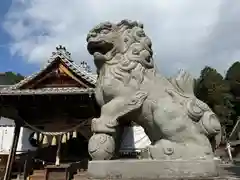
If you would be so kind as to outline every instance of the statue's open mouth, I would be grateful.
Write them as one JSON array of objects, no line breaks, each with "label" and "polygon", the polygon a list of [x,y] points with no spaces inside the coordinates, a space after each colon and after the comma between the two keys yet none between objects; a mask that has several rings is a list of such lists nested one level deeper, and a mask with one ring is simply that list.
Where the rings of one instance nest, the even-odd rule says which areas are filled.
[{"label": "statue's open mouth", "polygon": [[113,49],[113,44],[111,43],[109,43],[103,40],[99,41],[92,41],[88,42],[87,48],[90,54],[92,55],[97,52],[102,54],[104,55]]}]

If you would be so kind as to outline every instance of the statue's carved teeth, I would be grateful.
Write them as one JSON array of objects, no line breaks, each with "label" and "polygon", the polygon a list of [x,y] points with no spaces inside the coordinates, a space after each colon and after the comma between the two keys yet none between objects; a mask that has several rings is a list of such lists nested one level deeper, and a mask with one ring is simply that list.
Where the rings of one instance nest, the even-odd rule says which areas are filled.
[{"label": "statue's carved teeth", "polygon": [[90,54],[92,55],[96,52],[100,53],[104,55],[113,49],[113,44],[111,43],[109,43],[105,41],[90,41],[88,44],[87,48]]}]

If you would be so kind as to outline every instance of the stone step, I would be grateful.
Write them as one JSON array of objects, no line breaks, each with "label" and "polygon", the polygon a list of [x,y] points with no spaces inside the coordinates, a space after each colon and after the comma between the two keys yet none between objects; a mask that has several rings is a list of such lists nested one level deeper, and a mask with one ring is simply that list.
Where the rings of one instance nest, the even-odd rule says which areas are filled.
[{"label": "stone step", "polygon": [[44,170],[34,170],[33,174],[29,176],[29,180],[44,180],[45,178],[46,171]]},{"label": "stone step", "polygon": [[240,166],[236,165],[229,165],[225,164],[223,165],[219,165],[219,169],[220,177],[218,178],[215,179],[217,180],[240,180]]},{"label": "stone step", "polygon": [[73,180],[89,180],[89,178],[87,174],[87,171],[81,171],[83,172],[78,172],[78,173],[74,175]]},{"label": "stone step", "polygon": [[34,170],[34,174],[36,175],[40,174],[44,174],[45,172],[45,170]]}]

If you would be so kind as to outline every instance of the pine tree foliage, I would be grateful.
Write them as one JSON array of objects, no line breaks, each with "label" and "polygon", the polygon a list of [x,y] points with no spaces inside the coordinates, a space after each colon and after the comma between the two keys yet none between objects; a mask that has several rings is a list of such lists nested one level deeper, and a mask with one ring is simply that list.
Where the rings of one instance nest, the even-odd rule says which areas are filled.
[{"label": "pine tree foliage", "polygon": [[195,93],[197,97],[201,100],[205,102],[209,105],[219,118],[222,125],[225,126],[231,124],[232,124],[231,117],[235,112],[233,108],[233,104],[232,103],[233,97],[230,91],[230,87],[229,82],[225,80],[221,74],[217,72],[217,70],[208,66],[206,66],[201,72],[200,78],[196,80]]}]

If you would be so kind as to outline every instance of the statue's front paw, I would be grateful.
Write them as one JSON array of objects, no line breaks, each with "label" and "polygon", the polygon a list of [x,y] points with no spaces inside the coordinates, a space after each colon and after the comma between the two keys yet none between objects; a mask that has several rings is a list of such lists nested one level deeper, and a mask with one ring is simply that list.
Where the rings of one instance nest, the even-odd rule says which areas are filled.
[{"label": "statue's front paw", "polygon": [[108,126],[108,121],[105,120],[107,119],[97,118],[93,118],[92,121],[91,128],[92,132],[103,133],[114,133],[116,131],[115,128],[112,128]]}]

